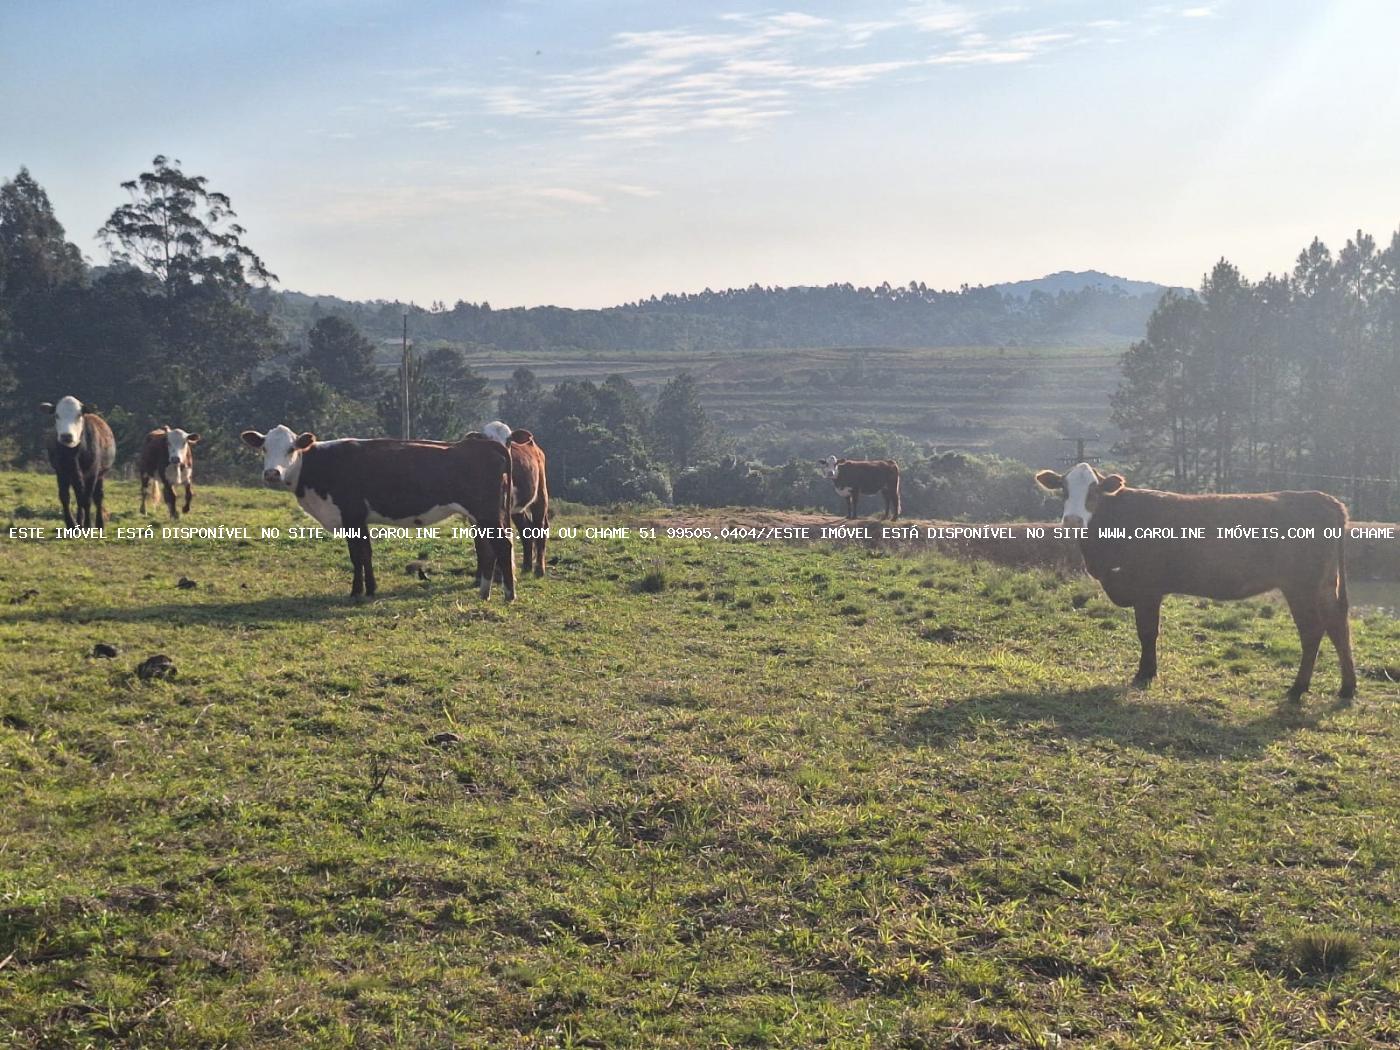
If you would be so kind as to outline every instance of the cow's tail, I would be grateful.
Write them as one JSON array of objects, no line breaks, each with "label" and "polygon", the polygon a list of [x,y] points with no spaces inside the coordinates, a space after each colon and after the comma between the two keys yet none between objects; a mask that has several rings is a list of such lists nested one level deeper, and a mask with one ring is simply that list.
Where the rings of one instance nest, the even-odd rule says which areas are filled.
[{"label": "cow's tail", "polygon": [[1349,607],[1347,591],[1347,578],[1345,554],[1347,525],[1346,515],[1344,512],[1341,532],[1337,541],[1338,572],[1337,597],[1339,605],[1344,609]]}]

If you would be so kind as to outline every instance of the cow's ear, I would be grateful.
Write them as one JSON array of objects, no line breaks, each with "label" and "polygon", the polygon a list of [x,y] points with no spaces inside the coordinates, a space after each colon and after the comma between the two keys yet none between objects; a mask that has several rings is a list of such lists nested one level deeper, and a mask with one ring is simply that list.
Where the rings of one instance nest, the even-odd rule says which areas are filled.
[{"label": "cow's ear", "polygon": [[99,410],[97,405],[84,402],[81,407],[81,412],[84,414],[96,414]]},{"label": "cow's ear", "polygon": [[186,444],[194,444],[200,441],[201,436],[198,432],[186,435]]},{"label": "cow's ear", "polygon": [[1038,472],[1035,476],[1035,481],[1042,489],[1052,492],[1064,492],[1064,477],[1059,473],[1046,469]]},{"label": "cow's ear", "polygon": [[262,433],[254,430],[245,430],[240,435],[241,440],[250,447],[259,449],[263,447],[266,436]]},{"label": "cow's ear", "polygon": [[55,407],[52,403],[44,402],[38,406],[40,412],[43,414],[53,415],[55,412]]},{"label": "cow's ear", "polygon": [[305,432],[298,436],[294,444],[295,448],[303,451],[311,447],[316,441],[315,433]]},{"label": "cow's ear", "polygon": [[1101,494],[1110,494],[1116,492],[1125,486],[1126,482],[1123,476],[1118,474],[1112,474],[1103,478],[1098,487]]},{"label": "cow's ear", "polygon": [[533,441],[533,436],[531,432],[525,429],[514,429],[510,435],[510,440],[516,443],[525,444]]}]

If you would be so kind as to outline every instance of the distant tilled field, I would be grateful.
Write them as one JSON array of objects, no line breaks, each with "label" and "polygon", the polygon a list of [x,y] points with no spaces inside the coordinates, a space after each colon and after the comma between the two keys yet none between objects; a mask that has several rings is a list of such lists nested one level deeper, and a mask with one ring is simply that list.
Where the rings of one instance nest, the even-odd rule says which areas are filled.
[{"label": "distant tilled field", "polygon": [[[380,599],[350,603],[345,546],[335,541],[0,541],[0,1044],[17,1047],[1046,1046],[1391,1046],[1400,1043],[1399,622],[1384,616],[1355,617],[1361,695],[1341,707],[1330,652],[1301,705],[1281,704],[1298,655],[1293,624],[1276,602],[1167,602],[1160,683],[1148,693],[1124,689],[1138,655],[1132,622],[1083,577],[861,547],[674,540],[662,539],[556,539],[550,578],[524,580],[515,606],[475,598],[464,542],[380,543]],[[186,525],[310,525],[284,495],[207,487]],[[0,527],[54,524],[51,478],[0,474]],[[111,527],[138,523],[134,484],[113,484]],[[582,529],[608,521],[566,513],[555,524]]]},{"label": "distant tilled field", "polygon": [[489,376],[498,390],[520,365],[532,368],[547,386],[562,379],[601,378],[619,372],[644,390],[657,387],[685,368],[699,377],[706,409],[723,432],[742,436],[768,423],[775,432],[797,440],[855,428],[872,428],[947,447],[1022,456],[1062,458],[1068,446],[1054,440],[1061,425],[1076,433],[1111,434],[1104,408],[1119,379],[1117,357],[1121,350],[1073,349],[974,348],[915,350],[759,350],[689,353],[618,352],[613,354],[483,352],[470,355],[471,365]]}]

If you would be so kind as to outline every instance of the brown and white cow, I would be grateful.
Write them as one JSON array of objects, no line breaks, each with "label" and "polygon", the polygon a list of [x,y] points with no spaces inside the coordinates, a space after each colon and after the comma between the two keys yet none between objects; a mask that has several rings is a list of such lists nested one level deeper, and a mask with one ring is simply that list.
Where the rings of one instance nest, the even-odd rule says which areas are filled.
[{"label": "brown and white cow", "polygon": [[[1288,697],[1297,700],[1308,690],[1323,634],[1331,638],[1341,664],[1341,697],[1354,696],[1356,681],[1349,629],[1345,563],[1346,507],[1337,499],[1317,491],[1222,495],[1188,495],[1128,487],[1120,474],[1106,475],[1082,462],[1063,475],[1045,469],[1035,475],[1040,487],[1064,496],[1063,524],[1088,530],[1079,540],[1087,571],[1100,582],[1108,598],[1121,607],[1133,607],[1141,651],[1135,685],[1147,685],[1157,674],[1156,648],[1163,597],[1172,593],[1224,600],[1243,599],[1278,588],[1284,594],[1299,634],[1303,655]],[[1202,538],[1187,538],[1186,529],[1202,529]]]},{"label": "brown and white cow", "polygon": [[545,575],[545,552],[549,521],[549,500],[546,475],[546,456],[529,430],[512,429],[502,421],[494,421],[483,427],[484,434],[506,446],[511,453],[513,493],[513,521],[522,539],[524,569],[539,578]]},{"label": "brown and white cow", "polygon": [[470,436],[454,444],[392,439],[342,439],[320,442],[310,432],[298,435],[282,424],[265,433],[249,430],[240,435],[245,445],[264,451],[264,481],[269,487],[293,491],[301,508],[325,528],[344,531],[353,570],[352,597],[377,592],[368,527],[372,524],[428,526],[460,514],[482,532],[476,539],[477,581],[482,599],[489,598],[494,571],[499,568],[508,602],[515,599],[513,547],[510,531],[511,493],[509,452],[495,440]]},{"label": "brown and white cow", "polygon": [[833,455],[818,461],[828,479],[832,480],[837,491],[847,502],[848,518],[856,518],[859,495],[880,493],[884,500],[884,518],[895,521],[901,512],[899,467],[894,460],[856,460],[840,458]]},{"label": "brown and white cow", "polygon": [[167,426],[150,431],[145,437],[139,463],[141,491],[140,513],[147,514],[147,500],[157,486],[172,519],[178,519],[180,513],[177,509],[174,486],[183,484],[185,495],[183,512],[188,514],[192,505],[193,446],[200,441],[200,435]]},{"label": "brown and white cow", "polygon": [[[105,523],[104,498],[104,477],[115,461],[116,446],[111,427],[89,406],[70,396],[65,396],[55,404],[46,402],[39,405],[40,411],[53,417],[54,429],[47,435],[46,448],[49,460],[57,475],[58,491],[66,527],[99,528]],[[70,510],[70,491],[76,494],[78,513],[76,521]]]}]

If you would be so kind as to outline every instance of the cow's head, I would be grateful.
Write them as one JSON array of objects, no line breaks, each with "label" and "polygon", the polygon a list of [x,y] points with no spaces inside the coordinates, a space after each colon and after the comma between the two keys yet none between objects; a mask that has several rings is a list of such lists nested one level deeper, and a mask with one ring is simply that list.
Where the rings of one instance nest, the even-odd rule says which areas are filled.
[{"label": "cow's head", "polygon": [[170,468],[174,468],[175,478],[173,484],[188,484],[192,477],[192,447],[201,440],[199,433],[189,433],[181,429],[166,427],[166,437]]},{"label": "cow's head", "polygon": [[57,439],[60,445],[71,448],[75,447],[81,442],[84,424],[84,413],[92,410],[90,406],[85,405],[73,396],[65,396],[56,405],[48,402],[41,403],[39,407],[40,411],[53,416]]},{"label": "cow's head", "polygon": [[1064,499],[1061,523],[1070,527],[1087,527],[1099,504],[1099,498],[1116,492],[1125,485],[1125,479],[1119,474],[1104,475],[1088,463],[1079,463],[1063,475],[1050,470],[1042,470],[1035,475],[1036,483],[1047,491],[1061,494]]},{"label": "cow's head", "polygon": [[482,433],[487,437],[498,442],[504,446],[509,447],[512,431],[510,427],[504,422],[498,420],[487,424],[482,429]]},{"label": "cow's head", "polygon": [[839,463],[844,462],[834,455],[829,455],[826,459],[817,461],[819,466],[823,469],[823,474],[826,478],[834,480],[837,475]]},{"label": "cow's head", "polygon": [[265,434],[254,430],[243,431],[240,436],[243,442],[250,447],[263,450],[264,464],[263,476],[265,484],[273,488],[295,487],[301,468],[302,454],[316,443],[316,436],[309,432],[298,435],[284,425],[278,425]]}]

